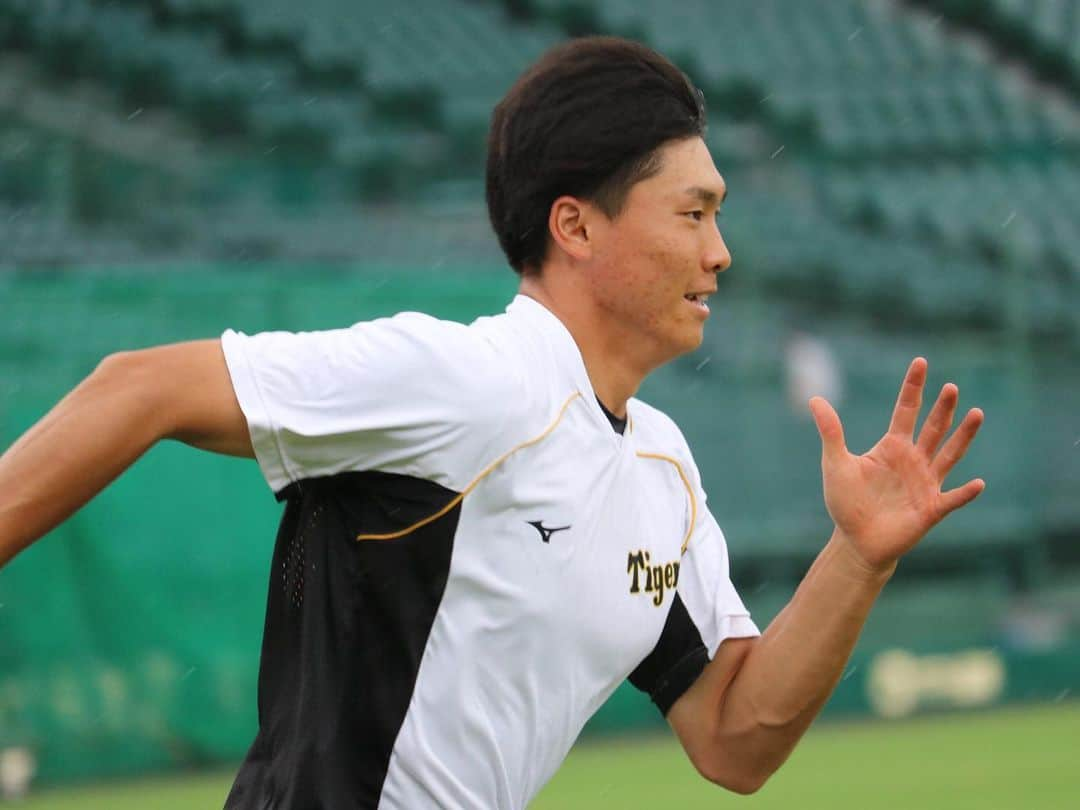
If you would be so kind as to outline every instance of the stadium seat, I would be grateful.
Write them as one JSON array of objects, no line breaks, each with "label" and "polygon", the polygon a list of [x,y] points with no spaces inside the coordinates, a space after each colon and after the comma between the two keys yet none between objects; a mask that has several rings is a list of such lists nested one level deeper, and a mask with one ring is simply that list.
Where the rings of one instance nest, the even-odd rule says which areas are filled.
[{"label": "stadium seat", "polygon": [[[735,76],[750,79],[765,89],[765,110],[773,109],[783,120],[807,114],[824,133],[826,147],[841,154],[872,152],[884,158],[903,145],[953,154],[975,146],[1060,139],[1080,141],[1076,112],[1064,119],[1042,113],[1051,102],[1027,98],[978,46],[952,41],[931,20],[886,3],[837,2],[820,9],[768,0],[749,7],[693,1],[671,10],[660,3],[601,0],[595,13],[609,31],[642,30],[649,41],[671,54],[687,54],[706,73],[702,80],[718,83]],[[537,5],[551,13],[572,5],[568,0],[543,0]],[[739,31],[738,38],[727,38],[722,54],[715,48],[716,32]],[[891,94],[892,111],[876,110],[872,99]],[[905,124],[896,130],[896,116]]]}]

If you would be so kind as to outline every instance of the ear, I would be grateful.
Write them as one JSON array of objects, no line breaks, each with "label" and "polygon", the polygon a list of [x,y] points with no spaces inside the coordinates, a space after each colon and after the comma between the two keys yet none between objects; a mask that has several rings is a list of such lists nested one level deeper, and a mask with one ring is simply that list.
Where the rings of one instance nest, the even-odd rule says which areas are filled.
[{"label": "ear", "polygon": [[575,197],[563,195],[553,202],[549,214],[549,235],[556,247],[569,255],[572,259],[583,260],[591,258],[593,249],[591,221],[593,207]]}]

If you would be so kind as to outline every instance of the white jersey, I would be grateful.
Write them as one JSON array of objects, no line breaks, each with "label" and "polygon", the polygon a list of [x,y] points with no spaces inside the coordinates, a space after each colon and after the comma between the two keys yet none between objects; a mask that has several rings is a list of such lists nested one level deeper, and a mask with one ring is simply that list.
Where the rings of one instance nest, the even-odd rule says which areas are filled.
[{"label": "white jersey", "polygon": [[696,466],[681,432],[665,414],[631,398],[625,434],[616,433],[593,392],[580,352],[565,326],[540,303],[519,294],[503,314],[461,325],[410,312],[325,333],[224,334],[226,362],[264,475],[278,497],[289,502],[274,558],[260,678],[260,732],[226,807],[368,807],[386,810],[523,809],[558,768],[587,720],[628,675],[666,712],[725,639],[759,633],[731,583],[725,538],[707,507]]}]

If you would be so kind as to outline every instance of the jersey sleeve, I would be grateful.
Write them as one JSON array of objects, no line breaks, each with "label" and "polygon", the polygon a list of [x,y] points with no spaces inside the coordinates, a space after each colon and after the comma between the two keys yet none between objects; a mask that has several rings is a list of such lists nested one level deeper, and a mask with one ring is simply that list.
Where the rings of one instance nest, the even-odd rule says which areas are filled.
[{"label": "jersey sleeve", "polygon": [[681,457],[694,500],[695,522],[679,567],[677,591],[657,645],[628,678],[632,684],[648,694],[659,710],[666,716],[671,707],[694,682],[714,656],[722,643],[729,638],[756,637],[760,633],[731,581],[726,540],[717,522],[707,507],[699,473],[683,441]]},{"label": "jersey sleeve", "polygon": [[420,477],[461,492],[489,456],[509,399],[507,374],[499,368],[495,348],[465,326],[415,313],[404,313],[393,317],[360,323],[346,329],[302,333],[270,332],[249,335],[229,330],[222,335],[221,342],[237,399],[247,420],[257,460],[270,487],[277,493],[294,481],[351,471],[374,470]]},{"label": "jersey sleeve", "polygon": [[725,537],[717,522],[705,504],[705,497],[699,486],[698,520],[680,567],[678,591],[686,606],[689,617],[698,629],[711,659],[723,641],[729,638],[753,637],[761,634],[731,581],[728,551]]}]

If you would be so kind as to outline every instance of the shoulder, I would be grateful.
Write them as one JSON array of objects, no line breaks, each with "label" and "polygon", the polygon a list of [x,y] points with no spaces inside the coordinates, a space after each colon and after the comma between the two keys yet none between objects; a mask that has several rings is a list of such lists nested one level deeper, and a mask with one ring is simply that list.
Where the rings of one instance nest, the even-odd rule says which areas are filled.
[{"label": "shoulder", "polygon": [[358,351],[366,352],[374,348],[385,348],[393,353],[393,357],[386,357],[391,362],[408,361],[413,368],[427,366],[435,373],[461,373],[476,377],[498,361],[498,345],[489,339],[477,323],[468,325],[454,321],[444,320],[420,312],[402,312],[390,317],[357,323],[345,330],[344,338]]},{"label": "shoulder", "polygon": [[627,406],[633,421],[633,429],[639,444],[645,447],[655,447],[657,452],[666,452],[692,463],[692,455],[684,435],[676,423],[669,415],[657,408],[637,398],[632,398]]},{"label": "shoulder", "polygon": [[419,312],[403,312],[392,316],[359,322],[344,328],[306,332],[267,332],[251,335],[228,331],[221,337],[227,358],[239,357],[269,380],[297,386],[313,397],[351,402],[354,397],[376,395],[387,403],[395,401],[401,409],[422,401],[438,400],[461,405],[461,412],[481,418],[490,414],[490,408],[509,397],[515,385],[513,364],[507,361],[505,350],[480,327],[436,318]]},{"label": "shoulder", "polygon": [[506,444],[515,423],[515,408],[529,399],[523,396],[511,347],[477,324],[466,325],[411,311],[339,329],[315,332],[269,332],[248,336],[228,331],[222,341],[235,390],[272,485],[276,489],[291,480],[357,469],[373,469],[427,478],[457,490],[486,459]]},{"label": "shoulder", "polygon": [[357,325],[354,329],[377,336],[370,339],[386,342],[388,362],[399,365],[394,373],[404,390],[419,391],[457,403],[462,417],[467,421],[490,425],[504,420],[529,400],[525,395],[526,383],[520,358],[513,341],[507,339],[497,316],[479,319],[470,324],[442,320],[423,313],[405,312],[383,321]]}]

